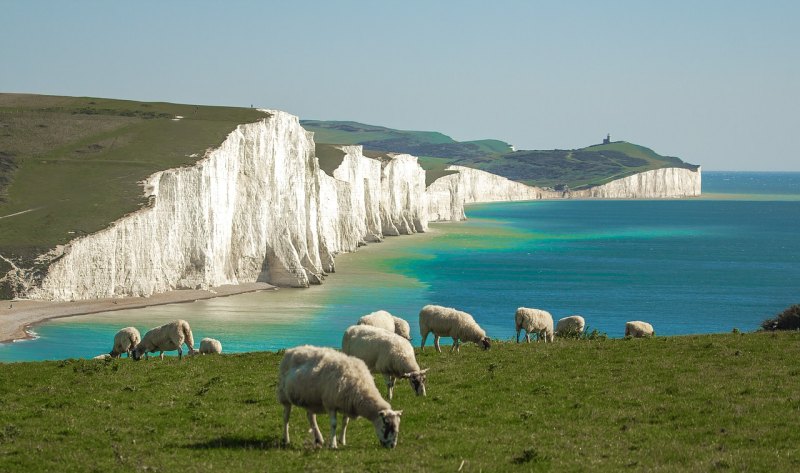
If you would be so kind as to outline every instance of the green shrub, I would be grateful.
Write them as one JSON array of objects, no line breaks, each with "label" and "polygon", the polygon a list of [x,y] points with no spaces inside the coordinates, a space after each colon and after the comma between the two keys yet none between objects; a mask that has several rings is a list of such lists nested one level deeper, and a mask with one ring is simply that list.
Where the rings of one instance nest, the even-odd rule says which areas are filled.
[{"label": "green shrub", "polygon": [[587,325],[584,330],[579,332],[575,330],[563,331],[558,333],[558,338],[571,339],[594,340],[606,340],[608,337],[605,332],[600,332],[596,329],[590,329]]},{"label": "green shrub", "polygon": [[773,331],[776,330],[796,330],[800,329],[800,304],[794,304],[773,318],[767,319],[760,326],[765,330]]}]

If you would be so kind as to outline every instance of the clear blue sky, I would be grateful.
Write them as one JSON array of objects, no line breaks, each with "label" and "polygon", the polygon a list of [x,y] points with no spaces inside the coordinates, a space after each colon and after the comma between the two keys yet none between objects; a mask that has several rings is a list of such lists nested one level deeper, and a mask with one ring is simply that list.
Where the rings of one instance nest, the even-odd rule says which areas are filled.
[{"label": "clear blue sky", "polygon": [[304,118],[352,120],[398,128],[441,131],[458,139],[498,138],[525,149],[575,148],[599,142],[607,134],[703,165],[706,170],[800,170],[800,2],[794,1],[578,1],[228,1],[76,1],[0,0],[0,91],[279,108]]}]

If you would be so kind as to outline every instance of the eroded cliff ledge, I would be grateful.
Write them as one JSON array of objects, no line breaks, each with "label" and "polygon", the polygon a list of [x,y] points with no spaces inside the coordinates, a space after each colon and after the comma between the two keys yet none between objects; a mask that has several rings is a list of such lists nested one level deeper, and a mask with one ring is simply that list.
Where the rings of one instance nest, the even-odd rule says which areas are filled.
[{"label": "eroded cliff ledge", "polygon": [[[284,112],[269,110],[262,121],[237,127],[218,148],[210,151],[194,166],[155,173],[144,186],[152,205],[118,220],[100,232],[77,239],[50,256],[53,260],[43,278],[26,282],[30,290],[24,296],[35,299],[72,300],[128,296],[146,296],[175,289],[193,289],[260,281],[282,286],[303,287],[320,282],[327,273],[334,271],[334,256],[388,236],[427,231],[429,221],[455,221],[464,219],[464,203],[562,198],[570,195],[528,186],[485,172],[453,165],[458,173],[444,176],[425,188],[425,173],[413,155],[399,155],[379,160],[365,157],[360,146],[342,146],[342,161],[330,175],[320,169],[312,134],[301,128],[298,118]],[[700,173],[681,169],[662,169],[622,179],[588,191],[572,192],[571,196],[592,198],[677,197],[700,195]]]}]

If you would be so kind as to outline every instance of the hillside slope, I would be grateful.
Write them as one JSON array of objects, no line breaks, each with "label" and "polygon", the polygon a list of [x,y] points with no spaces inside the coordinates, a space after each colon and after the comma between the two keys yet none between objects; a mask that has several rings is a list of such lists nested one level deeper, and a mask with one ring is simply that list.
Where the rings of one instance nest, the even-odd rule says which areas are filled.
[{"label": "hillside slope", "polygon": [[437,171],[453,164],[479,169],[534,186],[579,189],[604,184],[610,181],[646,171],[668,167],[676,167],[695,170],[699,167],[686,163],[678,158],[659,155],[649,148],[621,141],[570,150],[525,150],[513,151],[510,144],[497,140],[486,140],[459,142],[441,133],[397,130],[354,122],[304,120],[300,122],[307,130],[315,132],[315,140],[320,143],[341,144],[361,144],[368,150],[409,153],[422,157],[421,162],[426,169]]},{"label": "hillside slope", "polygon": [[146,204],[140,182],[156,171],[192,164],[205,154],[207,149],[218,146],[237,125],[256,121],[265,115],[253,109],[154,103],[80,97],[65,97],[0,93],[0,222],[0,260],[0,275],[11,269],[9,261],[28,262],[37,255],[80,236],[98,231],[114,221]]}]

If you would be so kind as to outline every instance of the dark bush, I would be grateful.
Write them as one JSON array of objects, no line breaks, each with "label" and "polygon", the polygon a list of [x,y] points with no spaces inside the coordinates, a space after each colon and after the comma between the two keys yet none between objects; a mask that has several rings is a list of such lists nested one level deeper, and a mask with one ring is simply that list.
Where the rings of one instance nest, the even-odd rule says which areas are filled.
[{"label": "dark bush", "polygon": [[767,319],[760,326],[765,330],[773,331],[776,330],[796,330],[800,329],[800,304],[794,304],[773,318]]}]

